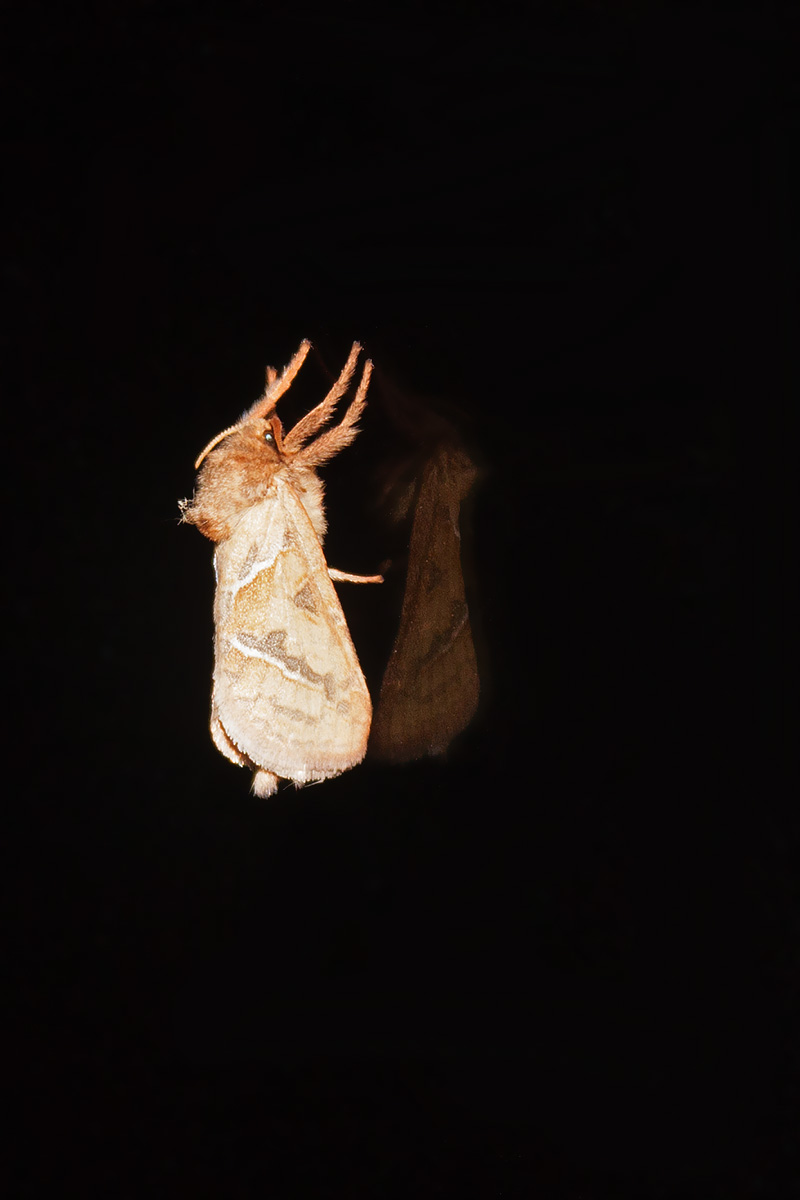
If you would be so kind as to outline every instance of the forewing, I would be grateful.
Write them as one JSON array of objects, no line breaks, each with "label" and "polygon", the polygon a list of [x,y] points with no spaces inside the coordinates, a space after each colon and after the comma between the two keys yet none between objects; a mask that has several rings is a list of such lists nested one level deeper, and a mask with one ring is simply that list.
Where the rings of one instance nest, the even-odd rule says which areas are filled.
[{"label": "forewing", "polygon": [[475,475],[468,459],[453,448],[441,446],[423,468],[414,511],[406,583],[400,625],[382,683],[372,727],[370,749],[377,756],[395,761],[407,761],[444,751],[455,736],[470,722],[478,703],[479,681],[463,581],[459,525],[460,505]]},{"label": "forewing", "polygon": [[231,537],[217,548],[216,632],[212,732],[217,746],[232,759],[228,746],[271,773],[300,782],[331,777],[358,763],[364,757],[371,718],[370,699],[339,601],[328,575],[323,551],[300,500],[289,482],[277,475],[269,497],[245,512]]}]

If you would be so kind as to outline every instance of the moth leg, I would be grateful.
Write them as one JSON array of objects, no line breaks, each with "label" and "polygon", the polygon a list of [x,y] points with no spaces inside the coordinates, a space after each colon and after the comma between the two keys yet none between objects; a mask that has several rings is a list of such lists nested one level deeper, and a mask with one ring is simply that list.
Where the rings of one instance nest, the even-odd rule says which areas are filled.
[{"label": "moth leg", "polygon": [[343,572],[333,568],[328,567],[328,574],[332,580],[340,582],[363,583],[379,583],[383,582],[383,575],[363,576]]},{"label": "moth leg", "polygon": [[[356,424],[366,405],[366,397],[372,370],[372,362],[367,359],[355,397],[339,424],[321,435],[298,451],[295,449],[297,431],[302,428],[306,418],[295,426],[284,441],[285,447],[295,453],[297,463],[307,467],[315,468],[323,464],[353,442],[359,431]],[[314,409],[308,416],[312,418],[318,410]]]},{"label": "moth leg", "polygon": [[293,428],[285,440],[285,444],[290,452],[298,451],[308,439],[322,428],[330,419],[339,400],[349,386],[361,348],[360,344],[356,342],[352,347],[347,361],[338,379],[323,401],[303,417]]},{"label": "moth leg", "polygon": [[259,767],[254,774],[252,784],[252,791],[254,795],[260,798],[266,798],[276,793],[278,789],[278,776],[271,772]]},{"label": "moth leg", "polygon": [[263,417],[273,410],[281,396],[286,392],[293,381],[304,361],[311,347],[311,343],[305,338],[290,362],[279,377],[274,368],[268,367],[266,371],[267,385],[265,393],[247,412],[239,424],[257,417]]}]

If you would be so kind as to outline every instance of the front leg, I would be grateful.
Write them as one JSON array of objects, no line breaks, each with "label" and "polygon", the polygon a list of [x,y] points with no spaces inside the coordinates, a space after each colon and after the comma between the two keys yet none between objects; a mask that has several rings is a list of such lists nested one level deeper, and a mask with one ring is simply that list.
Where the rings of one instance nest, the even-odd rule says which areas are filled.
[{"label": "front leg", "polygon": [[383,582],[383,575],[363,576],[347,573],[328,567],[328,573],[331,579],[338,582],[365,583],[379,583]]}]

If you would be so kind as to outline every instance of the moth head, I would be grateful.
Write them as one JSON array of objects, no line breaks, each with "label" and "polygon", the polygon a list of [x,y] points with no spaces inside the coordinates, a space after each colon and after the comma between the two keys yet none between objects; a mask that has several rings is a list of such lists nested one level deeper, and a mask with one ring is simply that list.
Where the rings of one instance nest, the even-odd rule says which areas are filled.
[{"label": "moth head", "polygon": [[267,385],[264,394],[237,422],[214,437],[199,455],[194,467],[200,470],[194,501],[182,507],[184,520],[195,524],[214,542],[228,536],[240,511],[267,496],[275,471],[296,465],[302,475],[315,469],[353,441],[358,431],[355,424],[364,406],[372,365],[367,361],[355,398],[339,425],[315,437],[332,416],[337,403],[349,385],[361,347],[354,343],[344,369],[324,400],[306,415],[284,436],[283,426],[275,411],[278,400],[289,387],[310,350],[310,342],[303,341],[291,361],[279,377],[273,367],[267,367]]},{"label": "moth head", "polygon": [[215,437],[196,460],[195,467],[200,468],[207,460],[227,458],[232,454],[240,458],[249,456],[262,468],[289,464],[295,453],[285,446],[282,423],[274,413],[267,417],[255,417],[244,419]]}]

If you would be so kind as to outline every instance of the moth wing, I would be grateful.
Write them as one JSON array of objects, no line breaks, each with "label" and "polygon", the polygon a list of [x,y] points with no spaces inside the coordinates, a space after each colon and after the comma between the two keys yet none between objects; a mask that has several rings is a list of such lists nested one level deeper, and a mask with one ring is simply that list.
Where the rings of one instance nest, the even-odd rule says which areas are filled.
[{"label": "moth wing", "polygon": [[399,763],[442,752],[473,717],[479,697],[479,680],[463,580],[459,523],[461,502],[476,475],[471,463],[454,449],[444,446],[426,463],[422,473],[414,511],[405,591],[399,628],[384,676],[372,726],[370,749],[375,755]]},{"label": "moth wing", "polygon": [[299,783],[332,777],[360,762],[364,755],[371,721],[371,702],[336,591],[331,582],[322,548],[299,496],[289,482],[277,475],[268,497],[244,512],[231,537],[219,545],[216,556],[217,586],[215,605],[215,662],[212,707],[212,736],[219,749],[234,761],[243,761]]}]

